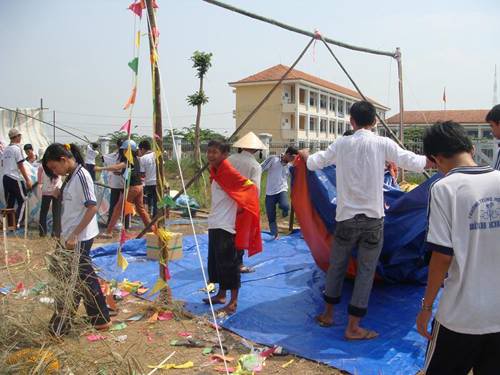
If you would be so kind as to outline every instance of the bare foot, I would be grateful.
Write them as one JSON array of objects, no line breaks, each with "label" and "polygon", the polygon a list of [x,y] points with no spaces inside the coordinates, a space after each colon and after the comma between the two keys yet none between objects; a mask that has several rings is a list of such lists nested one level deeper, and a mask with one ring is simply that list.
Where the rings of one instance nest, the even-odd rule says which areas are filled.
[{"label": "bare foot", "polygon": [[107,323],[96,325],[94,325],[94,329],[96,329],[98,331],[106,331],[110,328],[112,324],[111,322],[107,322]]},{"label": "bare foot", "polygon": [[346,330],[345,335],[345,339],[348,340],[368,340],[373,339],[379,336],[379,334],[375,331],[366,329],[359,327],[355,330]]},{"label": "bare foot", "polygon": [[236,312],[237,308],[237,305],[235,304],[231,304],[231,303],[216,311],[218,312],[217,313],[218,317],[223,317],[232,315]]},{"label": "bare foot", "polygon": [[324,314],[323,314],[316,316],[316,318],[315,319],[319,326],[324,327],[331,327],[333,324],[333,318]]}]

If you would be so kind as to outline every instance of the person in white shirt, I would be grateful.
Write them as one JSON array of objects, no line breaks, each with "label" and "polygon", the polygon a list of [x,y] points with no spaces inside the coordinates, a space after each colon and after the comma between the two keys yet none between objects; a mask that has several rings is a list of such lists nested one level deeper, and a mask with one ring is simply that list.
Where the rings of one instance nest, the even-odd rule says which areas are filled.
[{"label": "person in white shirt", "polygon": [[[83,167],[84,161],[77,146],[73,144],[62,144],[54,143],[49,146],[43,156],[43,167],[49,177],[67,176],[61,190],[62,200],[61,241],[65,248],[74,252],[74,256],[78,259],[78,266],[79,278],[72,291],[74,301],[68,305],[67,301],[56,299],[55,304],[55,311],[51,319],[50,326],[51,331],[54,335],[59,336],[66,334],[70,328],[72,319],[75,315],[81,300],[83,298],[85,308],[91,324],[98,330],[108,329],[110,325],[109,311],[96,274],[92,266],[91,259],[89,254],[94,239],[99,233],[96,215],[97,208],[94,184],[89,172]],[[65,267],[72,267],[68,263]],[[61,280],[62,284],[68,280]]]},{"label": "person in white shirt", "polygon": [[30,144],[25,144],[23,148],[25,153],[26,153],[26,162],[30,164],[31,166],[38,167],[39,165],[37,155],[34,150],[32,145]]},{"label": "person in white shirt", "polygon": [[[249,132],[231,146],[238,149],[238,152],[229,156],[228,160],[238,171],[241,175],[251,180],[256,186],[260,195],[260,189],[262,170],[260,165],[255,158],[256,151],[261,151],[267,149],[267,148],[264,144],[253,132]],[[244,266],[243,261],[244,251],[238,251],[238,256],[240,260],[240,272],[245,273],[254,272],[253,268]]]},{"label": "person in white shirt", "polygon": [[95,163],[96,156],[100,154],[97,150],[99,146],[98,143],[92,143],[88,145],[87,144],[85,162],[85,167],[90,174],[92,178],[93,182],[94,181],[96,180],[95,167],[96,161]]},{"label": "person in white shirt", "polygon": [[39,233],[40,237],[45,237],[47,234],[47,214],[52,204],[52,237],[59,238],[61,230],[60,227],[61,223],[60,212],[60,204],[59,197],[60,189],[62,185],[62,181],[60,176],[49,177],[45,172],[42,165],[40,165],[37,174],[38,186],[42,195],[39,218]]},{"label": "person in white shirt", "polygon": [[495,138],[497,143],[498,149],[496,150],[496,154],[494,158],[494,163],[493,165],[496,170],[500,170],[500,104],[494,106],[488,113],[485,120],[489,123],[490,127]]},{"label": "person in white shirt", "polygon": [[157,204],[158,200],[156,188],[156,176],[157,172],[156,167],[156,154],[152,150],[151,144],[148,140],[144,140],[139,143],[139,158],[141,167],[140,170],[144,178],[144,194],[146,199],[146,203],[148,207],[149,214],[154,217],[157,213]]},{"label": "person in white shirt", "polygon": [[342,137],[329,146],[327,150],[318,152],[310,156],[306,149],[298,152],[307,162],[307,168],[314,171],[336,163],[337,199],[336,228],[324,293],[325,311],[315,319],[320,326],[328,327],[333,324],[333,307],[340,302],[343,283],[352,249],[357,246],[357,271],[352,295],[348,309],[349,318],[344,337],[349,340],[361,340],[376,338],[379,333],[360,327],[360,321],[366,314],[376,268],[383,244],[383,221],[384,213],[383,184],[385,161],[391,161],[406,169],[422,173],[427,164],[427,157],[417,155],[412,152],[404,150],[389,138],[378,136],[371,130],[376,122],[376,109],[369,101],[359,101],[350,108],[350,122],[355,132],[354,135]]},{"label": "person in white shirt", "polygon": [[16,217],[18,223],[9,223],[9,226],[17,225],[18,227],[21,226],[24,218],[24,205],[27,198],[27,190],[31,190],[32,186],[32,182],[30,176],[24,164],[25,160],[20,143],[22,135],[17,128],[11,128],[8,133],[11,143],[5,148],[2,159],[3,177],[3,185],[5,197],[6,208],[14,208],[17,202]]},{"label": "person in white shirt", "polygon": [[[434,160],[437,168],[446,176],[432,184],[429,198],[427,243],[428,249],[432,254],[429,266],[427,286],[417,320],[417,328],[420,334],[429,340],[424,371],[426,375],[485,374],[499,374],[500,364],[500,264],[500,172],[488,166],[478,167],[473,158],[473,145],[462,126],[452,121],[437,123],[427,129],[423,139],[424,152],[430,160]],[[444,286],[432,328],[432,335],[427,331],[436,297],[444,282]]]},{"label": "person in white shirt", "polygon": [[276,219],[276,205],[278,205],[282,212],[282,217],[287,217],[290,207],[288,199],[288,179],[290,172],[290,164],[298,153],[298,151],[294,146],[289,146],[283,155],[277,156],[271,156],[264,161],[261,165],[262,172],[268,171],[266,187],[266,196],[265,200],[266,212],[269,224],[270,231],[274,238],[278,239],[278,229]]}]

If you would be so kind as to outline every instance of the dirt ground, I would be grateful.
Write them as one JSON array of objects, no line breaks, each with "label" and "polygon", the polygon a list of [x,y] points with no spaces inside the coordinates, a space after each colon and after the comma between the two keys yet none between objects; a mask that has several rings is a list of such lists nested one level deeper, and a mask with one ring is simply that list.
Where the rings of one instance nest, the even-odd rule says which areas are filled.
[{"label": "dirt ground", "polygon": [[[5,255],[0,262],[0,286],[18,285],[18,292],[11,292],[6,295],[0,294],[0,374],[28,374],[49,373],[38,367],[41,361],[34,361],[29,365],[26,354],[16,365],[7,363],[9,355],[23,348],[42,348],[53,353],[60,366],[60,374],[148,374],[154,370],[147,366],[160,364],[169,354],[174,353],[166,363],[180,365],[192,360],[193,366],[186,369],[174,369],[169,371],[181,374],[210,374],[225,373],[223,363],[212,363],[211,354],[203,355],[204,348],[213,347],[213,353],[219,353],[215,329],[208,318],[194,317],[182,310],[181,303],[162,307],[131,295],[118,302],[119,314],[112,318],[114,325],[124,321],[127,326],[122,330],[100,333],[105,339],[89,342],[88,336],[97,333],[83,323],[60,342],[50,337],[47,327],[52,311],[52,304],[40,302],[49,297],[45,289],[36,294],[36,286],[48,282],[48,273],[44,257],[55,245],[48,240],[39,239],[33,231],[28,239],[9,237],[6,243],[2,240],[2,252],[7,248],[7,255],[10,266],[5,268]],[[290,355],[270,357],[266,359],[262,374],[342,374],[339,371],[318,363]],[[259,348],[263,347],[243,340],[237,335],[222,329],[223,345],[229,350],[225,355],[233,358],[228,363],[229,368],[235,368],[239,357],[250,352],[249,344]],[[191,348],[171,345],[171,340],[185,340],[187,335],[202,343],[201,347]],[[147,321],[157,309],[171,311],[173,318],[169,320]],[[187,225],[177,225],[170,230],[191,234],[191,228]],[[125,321],[137,313],[145,314],[140,321]],[[197,225],[198,234],[207,229],[202,225]],[[288,225],[283,221],[280,226],[284,232]],[[263,222],[263,229],[267,228],[267,223]],[[159,370],[155,373],[160,373],[167,370]]]}]

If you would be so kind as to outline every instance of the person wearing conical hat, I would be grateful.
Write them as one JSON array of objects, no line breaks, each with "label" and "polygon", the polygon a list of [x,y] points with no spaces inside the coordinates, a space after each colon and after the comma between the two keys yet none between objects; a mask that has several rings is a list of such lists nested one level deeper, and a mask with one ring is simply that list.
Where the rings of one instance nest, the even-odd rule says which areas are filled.
[{"label": "person wearing conical hat", "polygon": [[[255,133],[249,132],[233,144],[233,147],[238,149],[238,153],[229,156],[228,160],[236,169],[239,173],[252,181],[257,187],[258,194],[260,194],[260,186],[262,170],[255,157],[256,152],[259,151],[266,150],[267,146],[261,141]],[[240,258],[240,272],[245,273],[252,272],[252,269],[244,266],[243,263],[243,251],[239,251],[238,254]]]}]

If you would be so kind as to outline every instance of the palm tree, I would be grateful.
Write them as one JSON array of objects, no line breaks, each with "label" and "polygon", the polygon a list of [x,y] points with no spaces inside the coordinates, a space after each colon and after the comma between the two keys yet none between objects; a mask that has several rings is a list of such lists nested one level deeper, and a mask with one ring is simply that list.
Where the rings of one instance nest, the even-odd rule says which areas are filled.
[{"label": "palm tree", "polygon": [[199,79],[199,90],[195,93],[187,97],[188,104],[194,107],[197,107],[197,111],[195,127],[194,146],[194,155],[195,161],[200,161],[200,130],[201,110],[201,106],[208,103],[208,98],[205,94],[203,88],[203,80],[208,70],[212,65],[211,61],[212,57],[212,53],[206,53],[196,50],[190,58],[193,63],[193,68],[197,69],[196,75]]}]

